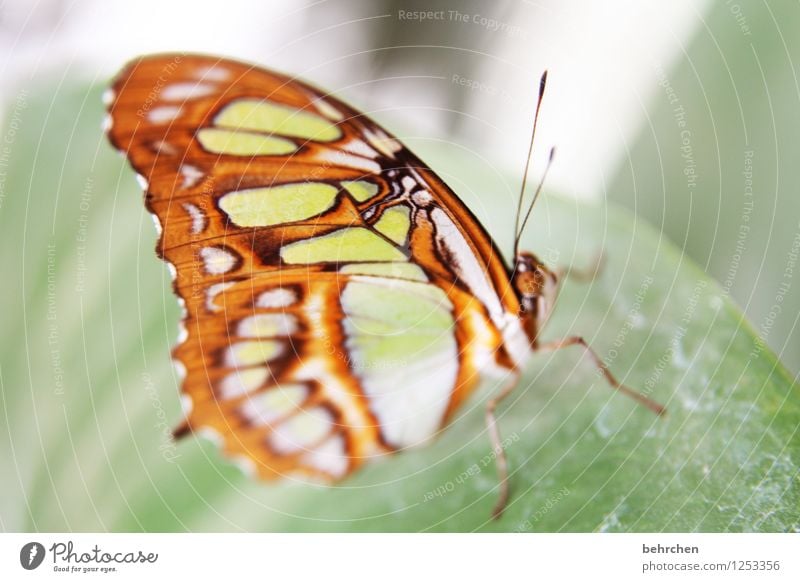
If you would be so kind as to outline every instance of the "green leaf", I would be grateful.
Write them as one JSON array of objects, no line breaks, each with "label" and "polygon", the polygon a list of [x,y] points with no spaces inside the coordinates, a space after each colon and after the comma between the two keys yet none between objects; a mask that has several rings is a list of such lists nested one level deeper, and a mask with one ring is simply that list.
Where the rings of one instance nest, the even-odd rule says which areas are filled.
[{"label": "green leaf", "polygon": [[746,309],[749,319],[794,375],[800,370],[800,294],[797,290],[797,267],[800,244],[800,144],[799,87],[796,64],[800,58],[800,45],[784,32],[800,28],[800,4],[787,2],[758,4],[727,2],[709,2],[698,31],[674,66],[653,69],[651,81],[654,94],[647,107],[639,134],[625,147],[630,154],[619,160],[608,190],[611,199],[637,211],[640,216],[655,224],[710,274]]},{"label": "green leaf", "polygon": [[[221,456],[213,444],[191,437],[174,446],[167,434],[180,418],[178,380],[168,357],[180,317],[166,268],[153,253],[155,234],[129,167],[106,143],[101,131],[100,90],[61,90],[55,93],[29,89],[6,167],[0,221],[4,315],[0,349],[0,378],[7,431],[0,432],[0,456],[7,473],[0,508],[4,530],[31,530],[505,531],[782,531],[799,529],[800,391],[717,285],[658,233],[617,206],[591,206],[549,195],[540,201],[523,244],[553,266],[589,266],[598,250],[606,257],[604,269],[590,282],[566,280],[544,339],[583,335],[621,380],[667,406],[668,414],[662,419],[608,387],[578,347],[535,356],[498,415],[511,467],[512,498],[501,521],[489,520],[498,484],[483,421],[484,402],[499,386],[488,381],[441,436],[429,446],[379,460],[336,487],[254,481]],[[505,250],[510,248],[516,182],[507,182],[482,161],[464,152],[411,144],[460,194]]]}]

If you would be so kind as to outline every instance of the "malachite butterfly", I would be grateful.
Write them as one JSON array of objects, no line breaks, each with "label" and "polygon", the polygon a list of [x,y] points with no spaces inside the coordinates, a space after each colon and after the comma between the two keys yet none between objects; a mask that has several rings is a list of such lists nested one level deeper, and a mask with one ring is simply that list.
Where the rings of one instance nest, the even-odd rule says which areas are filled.
[{"label": "malachite butterfly", "polygon": [[579,337],[542,345],[538,337],[557,288],[557,276],[529,252],[517,252],[508,267],[487,232],[447,185],[395,138],[349,105],[296,79],[228,59],[178,54],[147,56],[129,64],[115,80],[109,98],[110,138],[144,180],[146,205],[161,231],[157,251],[172,269],[175,291],[184,307],[181,336],[173,357],[185,372],[182,387],[187,418],[177,432],[204,431],[217,435],[226,456],[245,462],[263,480],[298,474],[328,481],[340,480],[373,458],[426,443],[441,430],[485,374],[506,376],[509,384],[487,405],[488,428],[497,454],[501,488],[495,515],[502,513],[508,492],[505,461],[493,409],[511,389],[534,351],[582,344],[611,383],[660,413],[661,407],[619,384]]}]

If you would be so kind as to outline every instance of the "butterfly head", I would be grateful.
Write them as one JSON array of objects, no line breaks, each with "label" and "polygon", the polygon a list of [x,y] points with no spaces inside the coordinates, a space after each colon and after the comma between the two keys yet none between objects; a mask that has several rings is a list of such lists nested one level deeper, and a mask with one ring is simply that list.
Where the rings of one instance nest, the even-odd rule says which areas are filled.
[{"label": "butterfly head", "polygon": [[523,321],[526,328],[533,337],[538,327],[537,323],[545,318],[549,310],[550,299],[554,297],[557,284],[557,276],[544,265],[536,256],[529,252],[523,251],[517,254],[516,260],[511,279],[514,290],[520,303],[520,317]]}]

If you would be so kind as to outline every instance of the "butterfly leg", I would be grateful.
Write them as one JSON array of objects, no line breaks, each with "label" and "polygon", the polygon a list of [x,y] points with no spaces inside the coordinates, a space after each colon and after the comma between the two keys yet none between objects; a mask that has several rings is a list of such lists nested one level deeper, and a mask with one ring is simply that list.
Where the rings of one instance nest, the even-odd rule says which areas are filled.
[{"label": "butterfly leg", "polygon": [[556,268],[555,273],[559,282],[569,278],[582,282],[590,282],[602,272],[605,266],[605,256],[601,250],[595,256],[591,264],[585,267],[574,267],[572,266]]},{"label": "butterfly leg", "polygon": [[501,516],[507,504],[510,492],[508,473],[508,462],[502,445],[502,441],[495,414],[496,409],[508,395],[512,393],[518,382],[518,377],[516,376],[511,380],[487,403],[485,414],[485,420],[495,458],[499,482],[499,494],[498,499],[492,511],[492,518],[497,519]]},{"label": "butterfly leg", "polygon": [[534,346],[536,351],[553,351],[558,350],[572,346],[581,346],[586,354],[589,355],[598,370],[612,387],[646,407],[658,415],[663,415],[666,411],[664,407],[646,396],[620,383],[598,356],[591,348],[583,338],[578,336],[573,336],[567,338],[555,341],[543,343],[538,343]]}]

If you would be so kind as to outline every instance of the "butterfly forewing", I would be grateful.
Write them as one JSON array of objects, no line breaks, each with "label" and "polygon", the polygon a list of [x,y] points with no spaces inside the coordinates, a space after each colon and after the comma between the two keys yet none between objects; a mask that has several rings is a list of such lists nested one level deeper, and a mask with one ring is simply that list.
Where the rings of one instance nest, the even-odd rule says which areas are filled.
[{"label": "butterfly forewing", "polygon": [[522,333],[515,315],[519,306],[509,284],[507,272],[488,235],[453,193],[397,140],[355,110],[297,80],[229,60],[183,55],[145,57],[129,65],[115,81],[110,106],[110,137],[146,182],[146,204],[162,227],[157,252],[174,267],[174,289],[185,305],[185,336],[173,353],[186,372],[182,390],[192,404],[186,418],[189,429],[216,431],[227,454],[247,460],[264,479],[297,472],[336,480],[371,457],[425,442],[438,431],[478,381],[478,371],[487,366],[513,367],[523,348],[507,340]]}]

